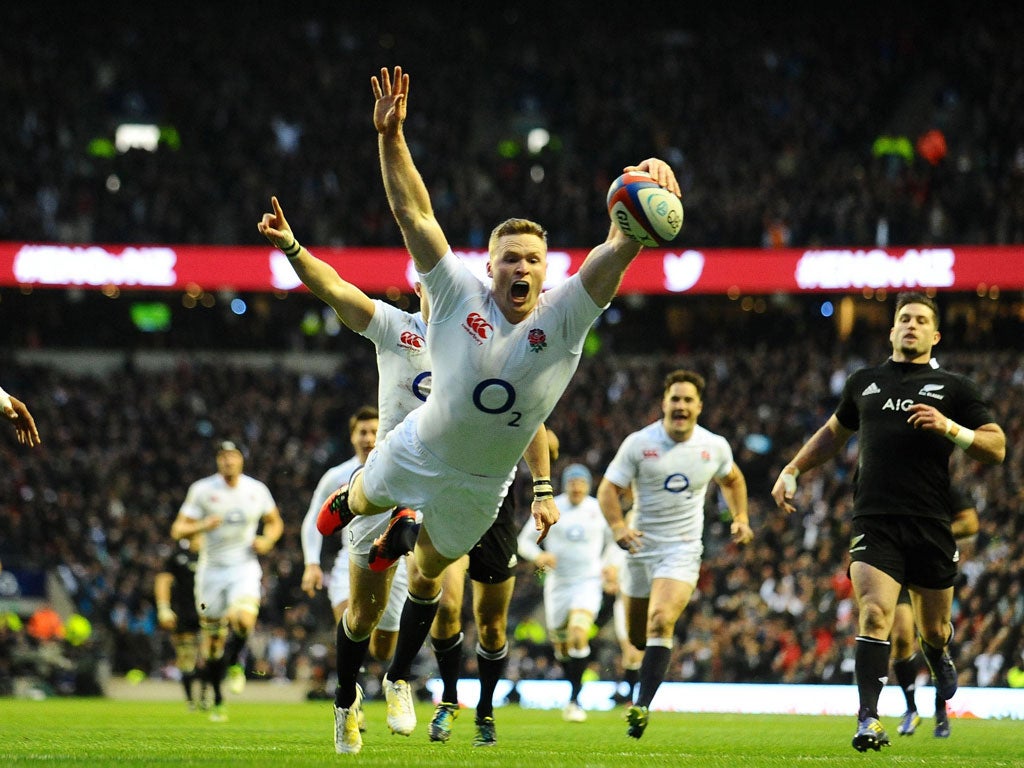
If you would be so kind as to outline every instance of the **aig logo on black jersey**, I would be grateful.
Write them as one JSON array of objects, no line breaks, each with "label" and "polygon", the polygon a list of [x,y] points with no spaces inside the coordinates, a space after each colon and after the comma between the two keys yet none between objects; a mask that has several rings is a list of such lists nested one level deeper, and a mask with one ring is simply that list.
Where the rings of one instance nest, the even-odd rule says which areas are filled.
[{"label": "aig logo on black jersey", "polygon": [[896,399],[888,398],[883,406],[883,411],[887,410],[900,411],[908,411],[909,409],[915,402],[911,399]]}]

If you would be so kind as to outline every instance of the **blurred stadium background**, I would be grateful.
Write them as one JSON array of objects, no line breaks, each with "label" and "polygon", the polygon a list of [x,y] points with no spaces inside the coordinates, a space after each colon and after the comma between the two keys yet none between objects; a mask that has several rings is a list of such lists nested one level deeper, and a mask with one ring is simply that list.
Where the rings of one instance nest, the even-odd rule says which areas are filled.
[{"label": "blurred stadium background", "polygon": [[[309,294],[272,283],[273,265],[255,226],[272,193],[280,197],[300,239],[346,272],[347,256],[403,276],[406,265],[379,179],[368,77],[398,63],[413,76],[408,134],[449,240],[468,255],[484,249],[490,226],[511,214],[536,218],[574,266],[608,229],[603,193],[623,166],[654,154],[672,162],[684,189],[686,220],[677,251],[653,254],[651,265],[697,253],[706,267],[751,263],[732,283],[626,291],[595,327],[585,360],[549,424],[562,438],[562,464],[582,460],[599,475],[626,433],[656,418],[663,372],[685,365],[709,377],[704,424],[728,437],[749,482],[756,544],[741,552],[728,545],[718,499],[709,498],[705,569],[697,595],[679,625],[671,679],[685,682],[850,683],[854,626],[844,559],[854,448],[803,488],[799,516],[780,518],[767,494],[782,462],[828,416],[846,372],[885,357],[893,296],[910,276],[938,296],[943,312],[942,364],[979,380],[1009,437],[1006,464],[985,470],[957,454],[954,477],[976,500],[983,524],[958,589],[956,650],[964,686],[1021,686],[1024,560],[1021,507],[1024,318],[1024,54],[1021,16],[1011,4],[932,3],[926,8],[880,4],[802,13],[773,7],[677,7],[628,25],[559,1],[505,5],[390,3],[386,12],[321,2],[267,13],[222,7],[144,9],[125,2],[63,9],[45,2],[7,8],[0,85],[0,384],[30,404],[45,444],[30,452],[0,434],[0,694],[29,678],[59,693],[89,692],[92,682],[138,670],[151,679],[173,676],[171,648],[156,627],[151,582],[169,550],[168,528],[190,482],[213,471],[213,439],[231,435],[248,445],[247,471],[268,483],[287,522],[287,534],[265,562],[265,604],[249,661],[251,676],[308,683],[329,673],[331,620],[326,598],[302,595],[298,525],[321,472],[348,456],[346,418],[377,391],[372,346],[347,331]],[[514,602],[512,680],[558,677],[549,645],[537,625],[538,583],[524,568]],[[803,258],[824,252],[845,254],[849,279],[805,288],[793,277]],[[34,611],[47,607],[88,620],[55,646],[26,628]],[[605,628],[595,643],[594,678],[618,680],[615,644]],[[177,258],[180,273],[154,279],[140,254]],[[408,282],[374,283],[374,294],[412,307]]]}]

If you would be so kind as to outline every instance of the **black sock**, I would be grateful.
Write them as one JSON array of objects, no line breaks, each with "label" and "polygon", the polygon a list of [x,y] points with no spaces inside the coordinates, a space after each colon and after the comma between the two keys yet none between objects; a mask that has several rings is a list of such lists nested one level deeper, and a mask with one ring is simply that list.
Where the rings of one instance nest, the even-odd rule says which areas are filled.
[{"label": "black sock", "polygon": [[887,680],[887,675],[890,659],[890,642],[862,636],[858,636],[856,640],[855,655],[855,676],[859,697],[858,721],[869,717],[878,718],[877,704],[880,694]]},{"label": "black sock", "polygon": [[409,680],[411,676],[411,667],[429,632],[430,627],[437,612],[441,593],[429,598],[420,598],[409,593],[402,611],[395,654],[386,676],[389,681]]},{"label": "black sock", "polygon": [[639,669],[626,669],[624,672],[624,682],[626,682],[629,687],[628,695],[631,701],[633,699],[637,685],[639,681]]},{"label": "black sock", "polygon": [[195,670],[187,672],[183,672],[181,680],[184,690],[187,702],[193,702],[193,685],[197,675]]},{"label": "black sock", "polygon": [[476,712],[477,720],[493,716],[493,695],[498,682],[504,674],[507,666],[509,647],[507,641],[498,651],[488,651],[478,644],[476,648],[478,665],[478,673],[480,684],[480,695]]},{"label": "black sock", "polygon": [[896,679],[902,690],[906,700],[908,711],[917,711],[915,696],[916,681],[919,665],[917,653],[913,652],[908,658],[893,661],[893,669]]},{"label": "black sock", "polygon": [[219,705],[223,703],[223,698],[221,688],[221,682],[225,673],[225,666],[223,657],[219,658],[208,658],[206,662],[206,678],[213,690],[214,701],[214,705]]},{"label": "black sock", "polygon": [[228,667],[237,664],[240,654],[246,643],[247,639],[247,635],[231,630],[225,645],[224,654],[224,658],[225,666]]},{"label": "black sock", "polygon": [[369,646],[370,636],[360,639],[353,639],[350,635],[347,628],[347,612],[338,624],[336,631],[336,661],[338,684],[335,693],[335,706],[344,709],[350,707],[354,701],[358,674],[365,658]]},{"label": "black sock", "polygon": [[578,658],[570,656],[565,659],[562,663],[566,674],[566,678],[571,686],[569,701],[573,703],[578,703],[578,697],[582,688],[582,677],[587,665],[588,657]]},{"label": "black sock", "polygon": [[941,668],[943,656],[945,652],[945,648],[935,648],[921,638],[919,638],[919,643],[929,666],[930,670],[935,670]]},{"label": "black sock", "polygon": [[432,645],[443,685],[441,701],[454,704],[458,702],[457,685],[461,663],[464,634],[460,631],[457,635],[442,639],[432,638]]},{"label": "black sock", "polygon": [[671,658],[671,647],[655,645],[648,641],[645,648],[643,660],[639,672],[639,686],[636,701],[636,705],[647,707],[651,704],[657,690],[665,678]]}]

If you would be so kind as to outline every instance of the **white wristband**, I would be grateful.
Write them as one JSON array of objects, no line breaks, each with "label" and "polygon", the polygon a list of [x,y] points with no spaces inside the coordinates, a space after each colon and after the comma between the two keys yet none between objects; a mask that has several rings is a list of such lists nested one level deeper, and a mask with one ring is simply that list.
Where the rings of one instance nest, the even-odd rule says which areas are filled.
[{"label": "white wristband", "polygon": [[785,491],[788,496],[791,496],[795,494],[797,485],[796,481],[800,473],[799,469],[793,467],[793,472],[788,472],[784,469],[781,475]]},{"label": "white wristband", "polygon": [[[974,430],[958,425],[952,420],[947,418],[947,422],[944,434],[949,440],[959,447],[965,450],[969,448],[973,443],[975,438],[975,434]],[[951,434],[952,430],[955,425],[958,430],[955,435]]]},{"label": "white wristband", "polygon": [[7,413],[14,414],[13,406],[10,397],[6,391],[0,388],[0,411]]}]

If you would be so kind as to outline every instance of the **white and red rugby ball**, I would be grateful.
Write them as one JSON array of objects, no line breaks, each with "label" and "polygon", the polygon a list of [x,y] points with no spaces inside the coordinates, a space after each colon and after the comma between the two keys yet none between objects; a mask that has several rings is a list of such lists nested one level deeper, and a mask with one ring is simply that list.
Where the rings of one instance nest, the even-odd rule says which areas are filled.
[{"label": "white and red rugby ball", "polygon": [[640,171],[631,171],[621,175],[611,184],[607,196],[607,206],[610,218],[628,237],[648,247],[654,247],[666,245],[676,238],[682,228],[684,213],[680,198],[657,183],[650,174]]}]

